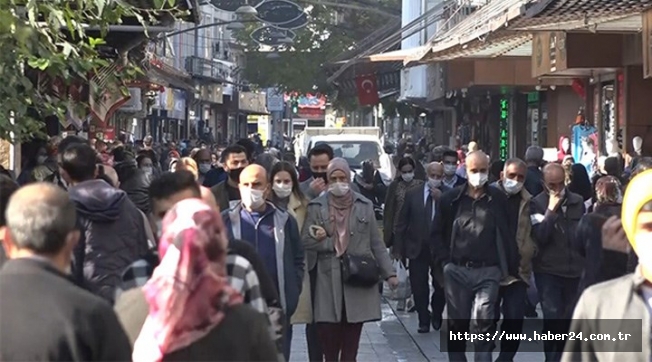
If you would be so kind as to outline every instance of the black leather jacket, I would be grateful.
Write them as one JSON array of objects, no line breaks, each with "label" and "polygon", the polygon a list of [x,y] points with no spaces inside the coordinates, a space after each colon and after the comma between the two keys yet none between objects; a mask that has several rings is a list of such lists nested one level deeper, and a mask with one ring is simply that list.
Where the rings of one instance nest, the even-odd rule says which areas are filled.
[{"label": "black leather jacket", "polygon": [[149,201],[148,190],[150,184],[150,180],[144,172],[137,167],[135,160],[128,160],[116,163],[114,166],[120,182],[120,188],[127,193],[128,198],[135,204],[135,206],[146,214],[149,214],[151,210],[151,206]]}]

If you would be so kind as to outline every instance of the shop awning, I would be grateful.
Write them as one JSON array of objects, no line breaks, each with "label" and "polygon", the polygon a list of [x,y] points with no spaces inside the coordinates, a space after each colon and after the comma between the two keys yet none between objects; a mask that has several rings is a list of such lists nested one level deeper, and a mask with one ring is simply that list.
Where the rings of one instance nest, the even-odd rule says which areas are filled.
[{"label": "shop awning", "polygon": [[444,61],[459,59],[490,58],[503,57],[529,57],[532,55],[531,34],[513,33],[506,34],[504,33],[495,33],[488,36],[484,39],[477,40],[439,53],[432,53],[424,58],[424,62]]},{"label": "shop awning", "polygon": [[[409,66],[421,64],[436,60],[443,53],[447,53],[458,49],[465,50],[471,47],[471,43],[475,43],[480,42],[489,44],[479,47],[483,49],[492,43],[488,37],[497,36],[502,39],[504,34],[494,34],[506,30],[510,22],[521,16],[521,8],[528,0],[493,0],[470,15],[449,30],[432,38],[429,42],[430,50],[420,56],[405,59],[405,64]],[[505,43],[505,48],[496,50],[494,54],[509,53],[513,42],[519,43],[523,40],[519,38],[519,40],[514,39]],[[506,34],[511,36],[510,31]]]},{"label": "shop awning", "polygon": [[652,0],[623,1],[619,0],[541,0],[524,6],[522,10],[523,18],[514,25],[511,29],[526,30],[542,30],[557,31],[585,29],[594,32],[602,31],[607,32],[639,32],[642,25],[640,13],[652,6]]}]

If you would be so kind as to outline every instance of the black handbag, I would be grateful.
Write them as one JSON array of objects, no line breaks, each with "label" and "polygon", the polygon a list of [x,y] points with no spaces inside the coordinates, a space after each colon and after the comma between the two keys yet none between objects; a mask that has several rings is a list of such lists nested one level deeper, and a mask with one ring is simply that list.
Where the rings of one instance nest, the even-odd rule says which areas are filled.
[{"label": "black handbag", "polygon": [[357,287],[373,287],[378,285],[380,278],[380,271],[375,259],[370,256],[358,256],[345,253],[341,258],[342,272],[343,282],[349,285]]}]

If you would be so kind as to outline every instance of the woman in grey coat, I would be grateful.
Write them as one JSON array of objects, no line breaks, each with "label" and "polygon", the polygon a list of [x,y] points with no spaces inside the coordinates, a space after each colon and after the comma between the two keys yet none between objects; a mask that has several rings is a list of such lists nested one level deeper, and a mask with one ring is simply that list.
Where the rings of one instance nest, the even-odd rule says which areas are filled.
[{"label": "woman in grey coat", "polygon": [[398,284],[390,258],[378,229],[372,203],[361,195],[351,191],[350,178],[351,173],[346,161],[341,158],[334,158],[327,168],[328,192],[309,203],[302,234],[305,249],[317,251],[317,266],[316,287],[313,309],[314,322],[319,323],[319,337],[326,361],[355,361],[363,323],[381,319],[380,298],[376,285],[368,287],[354,286],[343,282],[342,273],[341,258],[345,253],[354,256],[372,256],[378,265],[381,275],[394,289]]}]

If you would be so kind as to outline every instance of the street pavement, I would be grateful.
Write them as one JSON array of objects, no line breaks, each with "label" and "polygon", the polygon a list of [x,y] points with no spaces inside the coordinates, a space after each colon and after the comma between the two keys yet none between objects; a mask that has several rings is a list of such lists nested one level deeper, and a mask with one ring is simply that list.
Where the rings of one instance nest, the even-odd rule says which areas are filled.
[{"label": "street pavement", "polygon": [[[441,362],[448,361],[447,354],[441,351],[440,344],[440,332],[432,330],[426,334],[417,334],[418,322],[416,313],[400,312],[396,311],[396,302],[390,301],[384,298],[382,304],[382,321],[366,323],[363,329],[358,356],[358,362]],[[308,357],[304,325],[294,327],[291,357],[290,362],[308,362]],[[544,362],[544,356],[542,352],[518,352],[513,362]],[[467,352],[467,360],[473,361],[473,353]],[[498,352],[494,352],[494,359],[498,357]]]}]

